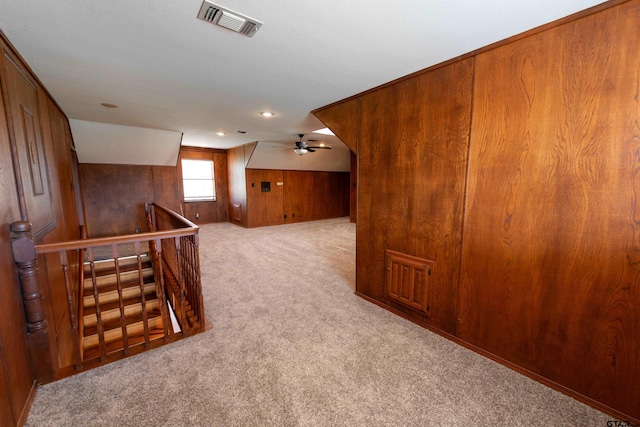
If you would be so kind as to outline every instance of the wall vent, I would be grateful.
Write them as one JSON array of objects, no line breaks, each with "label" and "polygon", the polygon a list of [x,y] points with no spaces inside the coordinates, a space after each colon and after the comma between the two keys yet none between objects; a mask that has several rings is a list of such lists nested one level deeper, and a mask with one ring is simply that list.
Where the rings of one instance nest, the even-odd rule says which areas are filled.
[{"label": "wall vent", "polygon": [[204,0],[198,14],[198,18],[210,23],[226,28],[249,37],[253,37],[253,36],[263,24],[263,23],[205,0]]}]

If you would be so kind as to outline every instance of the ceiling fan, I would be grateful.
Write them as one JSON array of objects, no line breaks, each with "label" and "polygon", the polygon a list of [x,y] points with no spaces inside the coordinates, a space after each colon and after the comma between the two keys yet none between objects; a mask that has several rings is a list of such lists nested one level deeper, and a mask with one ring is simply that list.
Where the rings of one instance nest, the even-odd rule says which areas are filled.
[{"label": "ceiling fan", "polygon": [[[296,141],[294,151],[297,154],[302,155],[308,152],[314,152],[318,149],[331,149],[332,147],[328,145],[321,144],[316,146],[308,146],[307,141],[303,141],[304,134],[298,134],[299,138],[299,141]],[[317,142],[314,140],[308,140],[308,142]]]}]

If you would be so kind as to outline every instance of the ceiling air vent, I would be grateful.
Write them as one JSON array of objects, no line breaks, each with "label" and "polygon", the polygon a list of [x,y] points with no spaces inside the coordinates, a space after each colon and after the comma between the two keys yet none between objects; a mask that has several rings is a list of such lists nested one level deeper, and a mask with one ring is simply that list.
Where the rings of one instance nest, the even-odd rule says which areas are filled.
[{"label": "ceiling air vent", "polygon": [[258,21],[205,0],[202,5],[198,14],[198,18],[208,22],[234,31],[249,37],[252,37],[262,25],[262,22]]}]

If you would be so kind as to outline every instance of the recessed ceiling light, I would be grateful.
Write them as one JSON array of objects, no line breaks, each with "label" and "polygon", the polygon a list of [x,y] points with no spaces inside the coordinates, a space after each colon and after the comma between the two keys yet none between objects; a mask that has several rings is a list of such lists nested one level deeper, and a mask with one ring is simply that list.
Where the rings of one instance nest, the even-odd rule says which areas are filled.
[{"label": "recessed ceiling light", "polygon": [[110,103],[101,103],[101,104],[103,107],[113,109],[118,108],[118,105]]},{"label": "recessed ceiling light", "polygon": [[216,135],[220,136],[224,136],[226,134],[223,132],[216,132]]},{"label": "recessed ceiling light", "polygon": [[271,117],[275,115],[275,113],[267,111],[265,111],[260,113],[262,116],[267,118]]},{"label": "recessed ceiling light", "polygon": [[328,128],[324,128],[317,130],[313,131],[313,133],[317,133],[327,135],[335,136],[335,134]]}]

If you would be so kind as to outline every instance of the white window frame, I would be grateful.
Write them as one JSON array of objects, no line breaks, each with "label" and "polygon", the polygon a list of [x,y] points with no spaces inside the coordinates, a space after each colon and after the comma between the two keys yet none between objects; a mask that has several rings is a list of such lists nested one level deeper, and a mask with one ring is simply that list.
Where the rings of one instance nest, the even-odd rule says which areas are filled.
[{"label": "white window frame", "polygon": [[[212,201],[216,201],[215,182],[215,166],[213,160],[205,159],[182,158],[181,161],[183,190],[184,202]],[[202,183],[200,192],[194,192],[192,186],[186,185],[189,183]],[[192,167],[198,164],[203,166],[205,163],[210,164],[210,174],[206,173],[209,168],[203,167]]]}]

